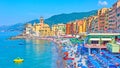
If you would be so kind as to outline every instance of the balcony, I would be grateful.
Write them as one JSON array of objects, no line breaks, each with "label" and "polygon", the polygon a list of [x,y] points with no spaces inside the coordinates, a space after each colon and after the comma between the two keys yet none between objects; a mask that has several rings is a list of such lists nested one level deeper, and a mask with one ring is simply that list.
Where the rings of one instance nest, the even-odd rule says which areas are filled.
[{"label": "balcony", "polygon": [[101,45],[99,44],[86,44],[85,47],[90,48],[106,48],[106,46],[102,44]]}]

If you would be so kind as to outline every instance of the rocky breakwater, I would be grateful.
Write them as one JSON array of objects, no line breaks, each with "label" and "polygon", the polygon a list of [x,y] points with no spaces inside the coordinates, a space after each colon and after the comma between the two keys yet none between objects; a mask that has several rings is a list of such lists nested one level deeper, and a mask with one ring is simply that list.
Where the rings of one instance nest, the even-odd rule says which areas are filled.
[{"label": "rocky breakwater", "polygon": [[13,36],[8,39],[12,40],[21,39],[25,39],[27,37],[25,36],[17,35],[19,36]]},{"label": "rocky breakwater", "polygon": [[20,34],[20,35],[10,37],[9,39],[11,40],[22,39],[29,39],[33,38],[33,36],[24,34]]}]

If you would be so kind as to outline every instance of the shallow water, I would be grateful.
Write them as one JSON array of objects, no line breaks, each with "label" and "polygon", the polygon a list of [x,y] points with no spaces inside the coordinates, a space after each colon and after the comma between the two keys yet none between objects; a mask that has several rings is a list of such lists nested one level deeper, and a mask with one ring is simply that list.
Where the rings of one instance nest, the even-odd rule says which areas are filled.
[{"label": "shallow water", "polygon": [[[20,33],[18,32],[7,32],[3,33],[0,33],[0,68],[57,68],[57,64],[56,63],[58,55],[56,47],[56,44],[52,42],[43,40],[25,40],[21,39],[17,40],[8,40],[7,38],[11,37],[9,36],[14,36]],[[20,64],[17,64],[12,61],[17,57],[20,57],[24,59],[24,62]]]}]

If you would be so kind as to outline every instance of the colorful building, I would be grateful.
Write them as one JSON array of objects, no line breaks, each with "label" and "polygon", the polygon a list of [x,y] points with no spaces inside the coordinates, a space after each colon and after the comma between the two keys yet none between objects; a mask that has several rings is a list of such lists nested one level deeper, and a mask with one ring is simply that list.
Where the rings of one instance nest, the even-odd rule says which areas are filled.
[{"label": "colorful building", "polygon": [[71,29],[70,31],[71,27],[71,23],[67,23],[66,26],[66,33],[67,35],[71,34]]},{"label": "colorful building", "polygon": [[78,34],[82,33],[83,31],[83,22],[84,24],[83,20],[78,20],[77,22],[78,30]]},{"label": "colorful building", "polygon": [[50,25],[44,24],[43,23],[43,27],[40,27],[39,32],[40,36],[44,36],[43,37],[47,36],[51,36],[51,30],[49,26]]},{"label": "colorful building", "polygon": [[[116,40],[116,37],[117,39],[120,35],[120,33],[92,33],[88,34],[87,38],[88,36],[88,44],[97,44],[106,45],[106,43],[111,42],[113,41],[111,40]],[[94,43],[94,41],[95,41],[95,42]]]},{"label": "colorful building", "polygon": [[107,46],[107,43],[117,43],[115,42],[116,38],[118,38],[120,35],[120,33],[91,33],[87,35],[87,39],[86,42],[85,47],[88,48],[89,52],[89,55],[91,53],[91,49],[96,48],[100,50],[105,48],[106,50]]},{"label": "colorful building", "polygon": [[117,2],[117,32],[120,32],[120,0]]},{"label": "colorful building", "polygon": [[86,26],[87,22],[86,18],[84,18],[83,21],[83,32],[86,32],[86,28],[87,24]]},{"label": "colorful building", "polygon": [[58,24],[58,29],[59,35],[65,35],[66,27],[66,25],[61,23],[62,24]]},{"label": "colorful building", "polygon": [[107,32],[108,28],[109,28],[108,21],[108,15],[109,9],[107,8],[103,8],[99,10],[98,11],[98,31],[104,33],[102,32]]},{"label": "colorful building", "polygon": [[57,36],[58,30],[58,26],[56,25],[52,25],[52,29],[54,37],[55,36]]},{"label": "colorful building", "polygon": [[116,31],[119,27],[119,16],[120,10],[119,12],[120,8],[119,10],[120,5],[120,1],[119,0],[114,4],[113,5],[109,12],[109,26],[110,26],[109,30],[112,32],[118,32]]},{"label": "colorful building", "polygon": [[98,16],[93,16],[93,19],[91,23],[92,23],[91,26],[92,30],[91,33],[98,33]]},{"label": "colorful building", "polygon": [[32,32],[32,24],[29,24],[29,23],[25,25],[26,29],[25,27],[25,34],[31,34]]},{"label": "colorful building", "polygon": [[77,21],[74,21],[73,24],[73,28],[74,26],[73,31],[74,31],[74,35],[77,35],[77,30],[78,32],[77,27]]},{"label": "colorful building", "polygon": [[86,22],[87,24],[86,19],[82,19],[84,20],[79,20],[75,23],[77,23],[77,30],[78,34],[83,33],[87,32],[86,31]]},{"label": "colorful building", "polygon": [[70,27],[70,34],[73,35],[75,34],[75,29],[74,31],[75,26],[74,28],[74,24],[75,23],[71,22]]},{"label": "colorful building", "polygon": [[44,20],[42,16],[40,19],[40,23],[36,24],[35,22],[33,25],[32,31],[36,33],[34,34],[37,36],[45,37],[46,36],[52,36],[53,35],[53,31],[50,29],[49,25],[44,23]]},{"label": "colorful building", "polygon": [[120,53],[120,45],[112,43],[108,43],[107,45],[107,49],[112,53]]},{"label": "colorful building", "polygon": [[90,18],[89,16],[86,20],[86,24],[87,22],[86,27],[86,31],[87,33],[91,33],[92,31],[92,22],[94,18],[92,15]]},{"label": "colorful building", "polygon": [[54,34],[58,36],[65,35],[66,27],[66,25],[61,23],[62,24],[53,25],[52,28],[53,32],[54,30]]}]

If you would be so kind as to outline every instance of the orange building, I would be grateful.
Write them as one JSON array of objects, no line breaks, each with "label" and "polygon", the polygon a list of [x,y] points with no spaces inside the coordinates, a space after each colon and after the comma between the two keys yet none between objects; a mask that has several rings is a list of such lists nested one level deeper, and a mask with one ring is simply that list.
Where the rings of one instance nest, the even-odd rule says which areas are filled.
[{"label": "orange building", "polygon": [[70,28],[70,34],[74,35],[75,33],[75,29],[74,31],[75,26],[74,28],[74,23],[71,23]]},{"label": "orange building", "polygon": [[71,27],[70,29],[71,25],[71,23],[67,23],[66,26],[66,32],[67,36],[69,34],[71,34],[71,29],[70,31]]},{"label": "orange building", "polygon": [[77,34],[77,23],[76,22],[78,21],[73,22],[74,29],[73,27],[74,34]]}]

